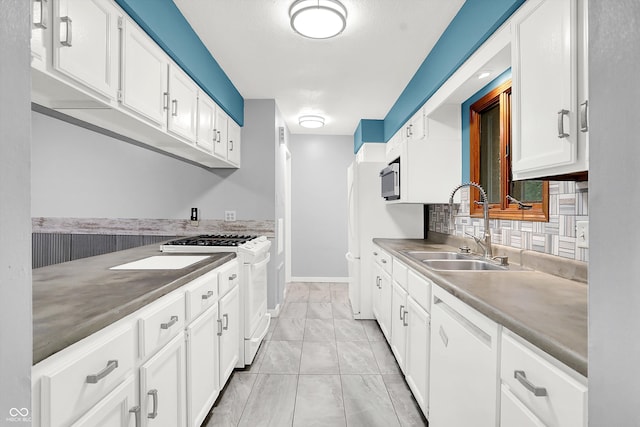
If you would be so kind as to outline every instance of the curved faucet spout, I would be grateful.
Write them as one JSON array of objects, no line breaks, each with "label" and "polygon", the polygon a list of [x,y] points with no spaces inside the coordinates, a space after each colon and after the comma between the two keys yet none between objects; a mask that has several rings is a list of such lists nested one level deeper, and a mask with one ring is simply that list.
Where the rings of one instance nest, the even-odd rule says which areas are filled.
[{"label": "curved faucet spout", "polygon": [[491,258],[492,254],[491,237],[489,223],[489,204],[486,192],[478,183],[472,182],[467,182],[459,185],[452,190],[449,200],[449,205],[450,225],[453,221],[453,199],[455,194],[460,188],[467,187],[473,187],[479,190],[481,194],[483,207],[484,231],[484,244],[480,245],[483,249],[485,258]]}]

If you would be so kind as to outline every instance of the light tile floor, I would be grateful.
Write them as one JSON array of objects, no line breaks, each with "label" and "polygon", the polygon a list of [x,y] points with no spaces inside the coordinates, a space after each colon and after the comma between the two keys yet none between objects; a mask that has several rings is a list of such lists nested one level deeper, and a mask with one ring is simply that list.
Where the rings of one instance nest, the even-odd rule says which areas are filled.
[{"label": "light tile floor", "polygon": [[305,427],[320,426],[423,426],[428,425],[412,395],[382,333],[374,320],[352,320],[347,284],[337,283],[289,283],[287,287],[286,299],[279,318],[273,318],[270,329],[251,366],[234,372],[202,427],[225,426],[297,426]]}]

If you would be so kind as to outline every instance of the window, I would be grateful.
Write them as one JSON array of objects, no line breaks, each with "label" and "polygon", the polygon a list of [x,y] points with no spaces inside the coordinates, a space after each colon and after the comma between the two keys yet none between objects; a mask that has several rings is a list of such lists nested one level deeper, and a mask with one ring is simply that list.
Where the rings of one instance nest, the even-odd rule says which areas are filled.
[{"label": "window", "polygon": [[[548,221],[548,182],[536,180],[526,181],[512,181],[509,155],[511,147],[511,80],[508,80],[470,106],[470,179],[480,184],[487,192],[491,218],[543,221]],[[482,216],[481,198],[478,190],[471,188],[470,201],[470,216]]]}]

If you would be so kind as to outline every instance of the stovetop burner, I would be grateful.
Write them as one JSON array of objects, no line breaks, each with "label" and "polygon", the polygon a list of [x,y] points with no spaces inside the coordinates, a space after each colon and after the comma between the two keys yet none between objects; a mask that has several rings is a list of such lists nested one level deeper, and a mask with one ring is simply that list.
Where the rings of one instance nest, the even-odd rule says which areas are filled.
[{"label": "stovetop burner", "polygon": [[258,236],[248,235],[222,234],[214,234],[210,235],[204,235],[187,237],[167,242],[166,245],[185,246],[237,246],[247,242],[256,238]]}]

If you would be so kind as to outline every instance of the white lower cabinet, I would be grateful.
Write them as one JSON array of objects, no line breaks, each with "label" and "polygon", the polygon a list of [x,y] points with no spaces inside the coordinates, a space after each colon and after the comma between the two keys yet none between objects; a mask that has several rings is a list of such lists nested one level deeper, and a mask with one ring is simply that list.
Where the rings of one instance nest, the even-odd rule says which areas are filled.
[{"label": "white lower cabinet", "polygon": [[[429,371],[430,349],[430,324],[431,320],[428,312],[424,309],[410,296],[407,298],[407,313],[405,317],[407,325],[407,338],[405,365],[405,379],[423,413],[428,417],[429,409]],[[424,286],[429,286],[426,282]]]},{"label": "white lower cabinet", "polygon": [[143,426],[181,427],[186,425],[185,353],[184,332],[180,333],[150,359],[140,367],[140,398],[141,402]]},{"label": "white lower cabinet", "polygon": [[[232,260],[173,291],[126,317],[41,361],[32,368],[33,396],[33,427],[196,427],[200,426],[238,362],[241,342],[240,317],[240,297],[237,277],[238,263]],[[220,275],[224,278],[223,285],[219,284]]]},{"label": "white lower cabinet", "polygon": [[374,277],[375,279],[373,293],[373,312],[382,331],[388,342],[391,342],[391,308],[392,299],[391,276],[378,264],[374,262]]},{"label": "white lower cabinet", "polygon": [[220,324],[218,333],[220,337],[220,381],[224,384],[230,376],[238,361],[239,355],[240,329],[239,320],[239,287],[235,285],[225,296],[220,299],[219,306],[219,322]]},{"label": "white lower cabinet", "polygon": [[220,389],[220,375],[218,325],[218,307],[217,303],[186,328],[187,344],[187,394],[188,398],[187,411],[188,427],[199,427],[218,396]]},{"label": "white lower cabinet", "polygon": [[[503,393],[512,401],[510,408],[508,403],[506,408],[502,409],[503,415],[500,426],[507,427],[514,427],[527,424],[517,424],[520,416],[539,420],[539,424],[533,423],[529,425],[542,425],[553,427],[585,427],[587,423],[587,379],[509,331],[505,330],[502,335],[501,380]],[[516,408],[520,414],[516,415]]]},{"label": "white lower cabinet", "polygon": [[407,307],[407,292],[394,280],[392,286],[391,333],[391,349],[402,372],[406,374],[405,365],[405,361],[407,338],[407,328],[406,317],[408,312]]},{"label": "white lower cabinet", "polygon": [[136,427],[140,426],[141,409],[137,403],[137,392],[135,386],[135,376],[131,375],[98,404],[96,405],[81,418],[71,425],[74,427]]},{"label": "white lower cabinet", "polygon": [[429,421],[433,427],[495,427],[497,422],[498,385],[499,326],[439,287],[433,287],[432,321],[432,334],[430,366]]}]

